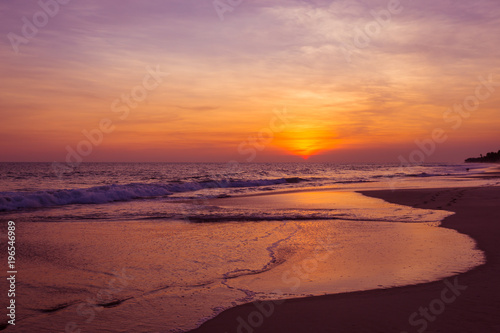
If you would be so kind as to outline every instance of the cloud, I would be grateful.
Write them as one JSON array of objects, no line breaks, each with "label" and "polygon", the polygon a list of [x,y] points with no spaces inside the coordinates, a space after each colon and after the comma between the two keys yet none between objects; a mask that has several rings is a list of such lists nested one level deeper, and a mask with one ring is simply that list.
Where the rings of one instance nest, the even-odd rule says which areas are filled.
[{"label": "cloud", "polygon": [[176,107],[184,110],[197,111],[213,111],[219,109],[219,107],[209,106],[194,106],[190,107],[184,106],[176,106]]},{"label": "cloud", "polygon": [[[390,21],[370,37],[365,47],[355,47],[355,36],[375,22],[374,14],[386,10],[389,0],[310,0],[245,1],[220,21],[211,1],[186,0],[106,1],[89,0],[61,6],[58,14],[15,54],[6,36],[10,32],[21,34],[23,16],[30,18],[41,7],[35,2],[2,2],[0,6],[0,57],[2,130],[11,137],[18,137],[19,149],[29,151],[25,143],[54,140],[55,134],[68,140],[78,140],[82,129],[92,126],[101,118],[114,116],[110,111],[111,102],[141,82],[146,66],[159,66],[171,74],[133,113],[127,123],[108,142],[128,142],[125,133],[136,133],[141,140],[156,145],[180,128],[188,135],[183,137],[194,149],[208,139],[216,147],[228,147],[228,142],[238,141],[244,133],[253,133],[268,125],[274,108],[288,107],[297,128],[330,131],[348,143],[370,145],[408,142],[442,123],[442,112],[474,92],[479,75],[498,74],[500,49],[496,36],[500,34],[500,4],[495,0],[461,1],[401,1],[402,12],[391,15]],[[499,95],[493,95],[470,120],[460,134],[471,138],[478,133],[490,133],[500,125],[500,121],[495,112],[500,106]],[[351,62],[346,61],[346,52],[351,53]]]}]

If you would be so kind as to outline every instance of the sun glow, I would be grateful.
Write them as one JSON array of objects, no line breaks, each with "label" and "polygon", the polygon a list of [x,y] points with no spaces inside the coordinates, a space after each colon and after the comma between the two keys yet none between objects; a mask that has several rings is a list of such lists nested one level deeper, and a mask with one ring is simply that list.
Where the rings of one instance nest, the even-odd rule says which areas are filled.
[{"label": "sun glow", "polygon": [[335,138],[335,134],[331,131],[322,129],[300,128],[294,128],[282,133],[283,134],[276,138],[276,145],[284,149],[293,155],[299,156],[306,160],[312,156],[327,150],[330,150],[338,146],[339,140]]}]

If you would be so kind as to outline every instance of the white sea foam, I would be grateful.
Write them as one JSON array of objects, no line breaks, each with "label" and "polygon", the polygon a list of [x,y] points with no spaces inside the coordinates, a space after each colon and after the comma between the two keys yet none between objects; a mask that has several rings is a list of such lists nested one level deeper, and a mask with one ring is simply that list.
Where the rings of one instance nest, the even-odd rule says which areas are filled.
[{"label": "white sea foam", "polygon": [[190,182],[175,184],[158,184],[136,183],[121,185],[113,185],[99,186],[87,188],[75,189],[48,190],[32,192],[0,192],[0,211],[7,211],[25,208],[35,208],[74,204],[99,204],[117,201],[127,201],[137,199],[167,196],[174,193],[195,191],[203,189],[218,188],[255,187],[273,185],[287,183],[294,183],[302,181],[297,178],[282,178],[276,179],[245,181],[220,181]]}]

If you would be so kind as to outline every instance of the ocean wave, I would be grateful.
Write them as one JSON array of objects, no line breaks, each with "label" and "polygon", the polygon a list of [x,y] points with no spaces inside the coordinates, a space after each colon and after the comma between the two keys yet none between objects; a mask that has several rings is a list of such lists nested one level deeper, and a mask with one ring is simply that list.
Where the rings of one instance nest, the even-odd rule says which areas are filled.
[{"label": "ocean wave", "polygon": [[367,180],[362,179],[358,180],[350,180],[340,181],[336,181],[333,183],[340,184],[344,184],[361,183],[366,183],[375,182],[372,180]]},{"label": "ocean wave", "polygon": [[183,217],[184,220],[195,223],[211,223],[234,222],[251,222],[274,221],[303,221],[326,220],[337,220],[341,219],[346,220],[351,220],[342,215],[322,214],[301,214],[289,215],[285,214],[281,215],[254,214],[250,213],[248,214],[230,215],[232,214],[224,215],[220,215],[216,214],[212,215],[190,215]]},{"label": "ocean wave", "polygon": [[[371,209],[314,209],[272,209],[274,210],[251,208],[253,209],[243,209],[239,207],[226,207],[216,206],[217,202],[212,201],[202,205],[193,205],[185,206],[182,213],[183,220],[194,223],[211,223],[261,221],[295,221],[334,220],[357,221],[386,222],[399,222],[404,223],[427,222],[435,222],[441,220],[441,212],[429,210],[420,210],[417,214],[413,208],[408,208],[404,211],[400,210],[396,212],[389,210],[380,215],[374,214]],[[173,217],[165,215],[164,219],[169,219]],[[156,218],[162,218],[157,215]]]},{"label": "ocean wave", "polygon": [[449,173],[445,174],[440,174],[434,173],[436,174],[430,173],[423,172],[419,173],[407,174],[402,173],[398,173],[381,175],[376,175],[372,177],[377,179],[382,178],[402,178],[409,177],[407,178],[422,177],[432,177],[447,176],[451,175]]},{"label": "ocean wave", "polygon": [[97,186],[88,188],[72,189],[47,190],[32,192],[0,192],[0,211],[8,211],[26,208],[38,208],[76,204],[100,204],[118,201],[128,201],[132,200],[167,196],[174,193],[195,191],[204,189],[219,188],[256,187],[291,183],[298,183],[308,180],[301,178],[293,177],[289,178],[250,180],[232,180],[208,181],[160,184],[142,183],[134,183],[122,185],[113,185]]},{"label": "ocean wave", "polygon": [[[237,213],[235,212],[223,212],[209,213],[205,212],[195,213],[185,212],[182,218],[187,222],[196,223],[214,223],[237,222],[300,221],[337,220],[349,221],[376,222],[411,223],[430,223],[439,221],[441,216],[437,215],[432,212],[428,212],[419,216],[401,213],[392,215],[388,214],[381,216],[374,216],[368,212],[352,212],[346,211],[342,213],[335,210],[315,210],[307,212],[305,211],[281,211],[279,210],[271,213],[267,212],[254,212],[246,211]],[[165,216],[166,220],[172,217]]]}]

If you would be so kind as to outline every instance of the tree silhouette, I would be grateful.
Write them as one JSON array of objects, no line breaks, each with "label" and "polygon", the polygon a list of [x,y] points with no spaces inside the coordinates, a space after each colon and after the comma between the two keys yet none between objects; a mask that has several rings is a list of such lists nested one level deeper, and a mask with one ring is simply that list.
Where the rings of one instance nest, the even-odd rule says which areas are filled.
[{"label": "tree silhouette", "polygon": [[500,163],[500,150],[497,152],[490,152],[485,155],[487,156],[483,156],[483,154],[480,154],[480,157],[472,158],[467,158],[464,162],[471,163]]}]

